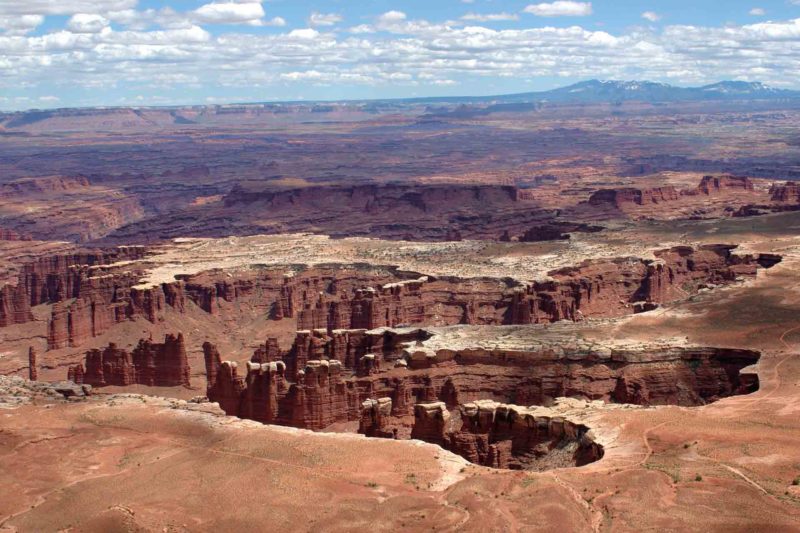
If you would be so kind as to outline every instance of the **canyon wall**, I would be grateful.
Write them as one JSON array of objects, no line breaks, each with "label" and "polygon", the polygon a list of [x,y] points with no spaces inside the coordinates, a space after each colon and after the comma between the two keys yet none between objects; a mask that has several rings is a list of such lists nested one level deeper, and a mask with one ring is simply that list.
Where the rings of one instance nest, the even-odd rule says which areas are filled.
[{"label": "canyon wall", "polygon": [[550,272],[549,279],[521,284],[507,279],[431,277],[388,269],[371,270],[343,267],[311,268],[288,277],[282,268],[250,270],[234,278],[215,271],[179,277],[175,281],[149,286],[138,285],[144,274],[146,249],[139,247],[123,248],[113,251],[46,257],[23,267],[16,284],[0,287],[0,327],[32,321],[31,306],[52,304],[48,333],[48,349],[80,346],[122,321],[139,317],[154,323],[161,321],[167,308],[183,313],[188,300],[213,316],[224,311],[228,304],[242,305],[273,320],[295,319],[297,329],[355,330],[410,325],[501,324],[529,324],[581,319],[588,316],[613,317],[648,309],[691,294],[703,287],[729,283],[739,278],[754,276],[759,267],[769,267],[776,261],[765,256],[732,254],[735,246],[714,245],[697,248],[679,247],[655,252],[656,260],[627,258],[588,261],[576,266]]},{"label": "canyon wall", "polygon": [[[220,404],[227,414],[273,423],[318,430],[337,422],[358,421],[371,432],[408,438],[411,428],[410,420],[415,404],[440,401],[449,406],[485,399],[528,405],[546,405],[561,396],[645,405],[701,405],[726,396],[751,392],[758,387],[757,376],[740,370],[757,362],[760,354],[748,350],[648,346],[626,349],[589,348],[565,341],[528,350],[444,349],[431,352],[420,339],[419,330],[403,330],[393,342],[387,342],[384,332],[353,332],[360,345],[353,353],[371,352],[350,360],[354,367],[336,358],[310,359],[299,365],[295,347],[284,355],[282,361],[248,364],[246,377],[238,377],[235,364],[220,362],[212,345],[204,347],[214,368],[215,382],[209,382],[208,398]],[[307,345],[310,339],[318,339],[309,357],[330,355],[338,341],[323,333],[298,332],[297,345]],[[363,411],[365,402],[389,398],[391,406],[383,405],[380,417],[374,412],[365,418],[382,419],[382,425],[366,423]],[[221,371],[227,363],[232,371]],[[368,367],[357,362],[370,360]]]},{"label": "canyon wall", "polygon": [[519,406],[503,404],[489,400],[473,402],[458,406],[456,423],[443,402],[416,405],[412,437],[439,445],[463,457],[473,463],[489,467],[522,470],[542,470],[584,465],[602,458],[604,451],[601,445],[596,443],[590,429],[586,426],[550,412],[546,409],[531,409]]},{"label": "canyon wall", "polygon": [[623,208],[628,205],[635,205],[639,206],[663,203],[677,201],[680,195],[677,189],[672,186],[663,186],[665,187],[648,188],[642,189],[630,187],[611,189],[602,189],[595,192],[589,198],[589,204],[595,206],[609,205],[618,208]]}]

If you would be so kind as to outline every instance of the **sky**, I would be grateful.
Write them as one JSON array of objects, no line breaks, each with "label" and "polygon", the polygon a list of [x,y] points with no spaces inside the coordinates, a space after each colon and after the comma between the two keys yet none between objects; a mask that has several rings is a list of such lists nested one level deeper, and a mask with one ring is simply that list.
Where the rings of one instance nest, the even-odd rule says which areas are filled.
[{"label": "sky", "polygon": [[363,99],[461,95],[486,95],[545,90],[587,79],[651,80],[689,87],[724,80],[761,81],[776,87],[800,89],[800,0],[596,0],[589,2],[566,0],[277,0],[0,0],[0,110],[65,107],[207,104],[273,101]]}]

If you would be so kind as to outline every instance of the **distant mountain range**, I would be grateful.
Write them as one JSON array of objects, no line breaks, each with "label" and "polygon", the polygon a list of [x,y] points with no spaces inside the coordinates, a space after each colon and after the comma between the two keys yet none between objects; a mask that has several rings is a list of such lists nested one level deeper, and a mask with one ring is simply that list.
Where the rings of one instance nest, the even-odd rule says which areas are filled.
[{"label": "distant mountain range", "polygon": [[620,104],[626,102],[640,102],[652,104],[694,102],[762,102],[770,106],[786,104],[793,108],[800,107],[800,91],[773,88],[759,82],[724,81],[699,87],[678,87],[667,84],[647,81],[588,80],[564,87],[547,91],[488,96],[442,97],[337,101],[258,102],[224,105],[187,105],[183,106],[67,108],[0,113],[0,132],[37,125],[38,128],[75,129],[142,127],[170,124],[211,124],[230,122],[235,115],[238,121],[244,120],[261,121],[261,114],[290,113],[304,114],[324,121],[327,113],[353,110],[369,113],[401,111],[408,107],[426,107],[426,118],[449,116],[473,117],[498,112],[523,112],[538,109],[549,104]]},{"label": "distant mountain range", "polygon": [[498,104],[551,102],[562,103],[592,103],[637,101],[650,103],[733,100],[767,100],[800,99],[800,91],[773,88],[760,82],[725,81],[698,87],[678,87],[663,83],[644,81],[588,80],[564,87],[546,91],[479,97],[453,97],[406,99],[405,102],[428,103]]}]

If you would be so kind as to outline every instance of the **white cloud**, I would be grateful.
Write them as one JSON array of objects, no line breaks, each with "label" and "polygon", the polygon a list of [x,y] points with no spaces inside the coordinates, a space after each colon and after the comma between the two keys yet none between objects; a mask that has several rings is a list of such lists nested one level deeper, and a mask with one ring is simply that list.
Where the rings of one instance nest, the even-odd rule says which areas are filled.
[{"label": "white cloud", "polygon": [[263,22],[263,25],[268,26],[283,27],[287,25],[287,23],[285,19],[279,16],[276,16],[269,20]]},{"label": "white cloud", "polygon": [[226,24],[246,24],[258,26],[263,24],[262,18],[266,15],[260,2],[251,2],[213,2],[202,6],[192,12],[193,18],[197,21],[203,23]]},{"label": "white cloud", "polygon": [[[577,26],[492,29],[472,20],[468,26],[411,19],[399,11],[385,13],[369,23],[340,34],[312,28],[267,32],[240,32],[233,28],[211,35],[191,13],[180,13],[166,8],[137,10],[133,8],[105,13],[81,13],[72,18],[67,27],[32,36],[19,32],[0,35],[0,93],[12,100],[23,88],[39,88],[30,94],[58,94],[59,84],[83,88],[87,98],[108,94],[108,87],[126,88],[129,97],[142,93],[139,87],[180,88],[215,88],[214,94],[241,94],[252,91],[270,93],[269,87],[297,84],[299,92],[304,84],[387,85],[442,87],[504,78],[525,81],[539,77],[645,79],[695,84],[727,79],[759,80],[773,85],[796,86],[800,62],[800,19],[741,25],[709,26],[669,25],[646,31],[636,28],[618,32],[598,31]],[[273,23],[261,17],[260,24]]]},{"label": "white cloud", "polygon": [[4,30],[5,35],[24,35],[36,28],[44,22],[44,16],[40,15],[11,15],[7,16],[0,16],[0,29]]},{"label": "white cloud", "polygon": [[350,33],[357,34],[363,34],[374,33],[376,29],[372,26],[367,24],[363,24],[353,27],[348,30]]},{"label": "white cloud", "polygon": [[479,14],[470,12],[461,17],[461,20],[468,21],[483,22],[506,21],[511,21],[519,19],[518,15],[504,12],[499,13]]},{"label": "white cloud", "polygon": [[749,11],[749,15],[756,16],[763,16],[767,13],[766,12],[763,8],[753,8]]},{"label": "white cloud", "polygon": [[0,5],[0,15],[37,15],[70,15],[78,13],[101,14],[111,11],[118,11],[135,8],[138,0],[1,0]]},{"label": "white cloud", "polygon": [[546,3],[532,4],[525,7],[523,11],[530,14],[546,17],[561,16],[587,16],[592,14],[592,6],[591,2],[578,2],[567,0],[558,0],[551,3]]},{"label": "white cloud", "polygon": [[304,29],[296,29],[289,32],[287,36],[290,38],[302,39],[307,40],[311,40],[315,39],[321,35],[318,31],[310,28]]},{"label": "white cloud", "polygon": [[100,15],[92,14],[75,14],[67,21],[67,28],[74,33],[98,33],[100,32],[109,25],[109,20]]},{"label": "white cloud", "polygon": [[661,16],[658,14],[652,11],[646,11],[641,14],[642,18],[647,20],[651,22],[656,22],[660,20]]},{"label": "white cloud", "polygon": [[383,24],[392,24],[401,22],[406,20],[407,16],[404,12],[393,10],[384,13],[378,17],[378,23]]},{"label": "white cloud", "polygon": [[332,26],[342,21],[344,19],[341,15],[334,13],[325,14],[314,11],[311,14],[308,21],[310,26]]}]

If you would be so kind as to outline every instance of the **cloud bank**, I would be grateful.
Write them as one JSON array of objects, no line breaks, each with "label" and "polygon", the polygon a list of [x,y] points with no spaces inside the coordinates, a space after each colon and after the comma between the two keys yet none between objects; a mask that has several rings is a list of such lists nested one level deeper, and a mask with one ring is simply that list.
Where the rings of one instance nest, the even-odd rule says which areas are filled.
[{"label": "cloud bank", "polygon": [[[584,16],[592,11],[591,3],[562,1],[528,5],[522,17],[514,13],[467,14],[455,21],[439,22],[417,19],[401,11],[389,11],[360,21],[347,21],[339,14],[314,12],[303,22],[309,26],[280,30],[287,22],[267,9],[279,5],[248,1],[213,1],[185,13],[168,8],[138,9],[135,0],[65,0],[57,4],[42,0],[0,3],[0,90],[68,87],[98,94],[109,89],[197,88],[212,87],[221,91],[296,86],[299,91],[310,86],[421,87],[456,87],[468,80],[519,80],[522,85],[538,78],[592,78],[645,79],[690,84],[729,79],[759,80],[779,86],[797,86],[800,69],[800,19],[714,27],[679,25],[629,29],[619,34],[584,25],[550,26],[531,16]],[[55,14],[68,16],[62,28],[38,31],[45,18]],[[491,23],[509,21],[536,25],[528,28],[493,29]],[[654,23],[660,16],[647,11],[641,16]]]}]

